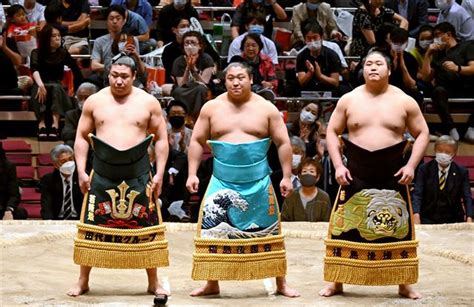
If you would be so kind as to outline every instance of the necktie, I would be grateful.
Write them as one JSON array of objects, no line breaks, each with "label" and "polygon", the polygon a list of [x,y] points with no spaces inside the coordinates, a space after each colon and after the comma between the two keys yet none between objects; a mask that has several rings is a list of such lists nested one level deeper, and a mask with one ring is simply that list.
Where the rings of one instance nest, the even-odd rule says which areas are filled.
[{"label": "necktie", "polygon": [[446,182],[446,172],[443,168],[441,171],[441,175],[439,179],[439,190],[444,190]]},{"label": "necktie", "polygon": [[70,181],[68,177],[67,179],[65,179],[66,188],[65,189],[65,195],[63,201],[63,206],[64,210],[63,219],[66,220],[70,218],[72,212],[71,203],[71,190]]}]

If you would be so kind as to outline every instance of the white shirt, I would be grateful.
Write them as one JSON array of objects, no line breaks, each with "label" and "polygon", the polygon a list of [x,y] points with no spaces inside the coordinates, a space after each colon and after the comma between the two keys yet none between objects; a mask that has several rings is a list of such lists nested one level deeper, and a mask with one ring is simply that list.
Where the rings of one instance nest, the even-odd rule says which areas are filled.
[{"label": "white shirt", "polygon": [[[278,56],[275,44],[274,42],[263,35],[260,35],[263,45],[263,49],[260,51],[265,54],[271,58],[274,64],[278,64]],[[228,63],[229,63],[232,57],[237,55],[241,55],[242,53],[241,48],[240,50],[241,44],[241,43],[245,37],[248,33],[244,33],[233,40],[229,48],[229,50],[227,59]]]},{"label": "white shirt", "polygon": [[74,201],[72,195],[73,195],[72,192],[73,186],[72,188],[73,180],[73,175],[66,177],[60,172],[61,180],[62,178],[63,196],[63,202],[62,207],[60,212],[59,217],[64,217],[64,200],[66,193],[66,180],[68,177],[69,181],[70,189],[71,209],[71,217],[76,217],[78,216],[76,210],[75,212]]},{"label": "white shirt", "polygon": [[302,186],[301,185],[301,184],[299,180],[298,176],[292,174],[291,177],[291,181],[293,185],[293,188],[294,190]]},{"label": "white shirt", "polygon": [[[42,4],[36,2],[34,7],[30,10],[25,8],[26,14],[27,12],[27,17],[29,22],[34,22],[38,24],[40,22],[45,21],[44,13],[45,9],[45,6],[41,5]],[[21,1],[17,1],[20,5],[24,6],[24,0],[19,0]]]}]

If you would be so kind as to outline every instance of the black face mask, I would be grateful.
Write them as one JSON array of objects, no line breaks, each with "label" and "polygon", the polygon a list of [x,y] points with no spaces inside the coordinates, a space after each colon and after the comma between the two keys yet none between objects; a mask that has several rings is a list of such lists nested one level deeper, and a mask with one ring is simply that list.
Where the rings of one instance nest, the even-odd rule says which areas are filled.
[{"label": "black face mask", "polygon": [[318,178],[315,176],[309,174],[305,174],[299,176],[300,183],[305,187],[311,187],[316,185]]},{"label": "black face mask", "polygon": [[169,121],[171,125],[174,129],[178,129],[182,127],[184,125],[185,121],[185,117],[183,116],[170,116],[169,119]]}]

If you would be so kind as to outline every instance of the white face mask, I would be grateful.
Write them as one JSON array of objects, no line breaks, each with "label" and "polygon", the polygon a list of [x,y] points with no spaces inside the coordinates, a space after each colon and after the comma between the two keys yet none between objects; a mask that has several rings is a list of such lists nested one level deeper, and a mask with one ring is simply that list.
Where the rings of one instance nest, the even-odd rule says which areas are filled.
[{"label": "white face mask", "polygon": [[398,44],[392,43],[391,46],[392,50],[398,53],[404,51],[407,45],[407,42],[403,44]]},{"label": "white face mask", "polygon": [[439,38],[434,38],[434,43],[438,45],[443,46],[445,43],[441,40],[440,36]]},{"label": "white face mask", "polygon": [[185,6],[186,4],[186,0],[174,0],[174,5],[175,7],[179,7],[181,8]]},{"label": "white face mask", "polygon": [[178,33],[181,37],[182,36],[186,33],[190,31],[190,28],[188,27],[184,27],[186,28],[182,28],[178,29]]},{"label": "white face mask", "polygon": [[184,48],[186,54],[189,55],[194,55],[198,54],[199,50],[199,47],[198,46],[190,45],[186,45]]},{"label": "white face mask", "polygon": [[317,50],[321,49],[322,45],[322,41],[320,40],[314,40],[316,41],[307,42],[307,47],[312,51],[317,51]]},{"label": "white face mask", "polygon": [[436,153],[435,155],[435,159],[439,165],[440,163],[440,165],[445,167],[449,165],[450,165],[451,162],[453,158],[451,155],[444,153]]},{"label": "white face mask", "polygon": [[292,169],[294,169],[298,168],[299,164],[300,164],[302,159],[302,155],[293,154],[292,157]]},{"label": "white face mask", "polygon": [[310,112],[305,110],[302,110],[300,114],[300,118],[301,122],[305,123],[306,124],[311,124],[315,122],[316,118],[316,116]]},{"label": "white face mask", "polygon": [[421,40],[420,39],[419,44],[422,49],[426,49],[430,46],[429,45],[433,43],[433,40]]},{"label": "white face mask", "polygon": [[70,161],[66,162],[62,165],[61,166],[59,170],[62,174],[66,175],[70,175],[74,173],[75,169],[75,162],[73,161]]}]

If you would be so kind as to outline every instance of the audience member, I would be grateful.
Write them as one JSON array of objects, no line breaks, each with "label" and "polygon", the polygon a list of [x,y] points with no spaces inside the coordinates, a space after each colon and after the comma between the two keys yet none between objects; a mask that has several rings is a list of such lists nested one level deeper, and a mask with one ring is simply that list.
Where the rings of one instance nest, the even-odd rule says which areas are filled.
[{"label": "audience member", "polygon": [[171,73],[174,61],[180,56],[185,54],[184,53],[182,41],[182,38],[185,33],[190,31],[190,22],[188,18],[180,17],[176,19],[174,24],[173,24],[171,29],[175,37],[173,41],[164,48],[163,53],[161,58],[163,65],[165,69],[165,83],[172,83],[176,82],[171,78]]},{"label": "audience member", "polygon": [[125,9],[127,9],[136,13],[140,15],[145,21],[149,29],[152,25],[153,11],[151,4],[146,0],[112,0],[109,6],[114,5],[119,5],[121,6]]},{"label": "audience member", "polygon": [[68,31],[68,35],[64,36],[64,46],[70,54],[85,54],[89,53],[88,43],[89,31],[88,27],[90,22],[90,6],[88,0],[56,0],[62,12],[62,20],[61,24],[67,26],[80,22],[82,26],[73,29],[69,28]]},{"label": "audience member", "polygon": [[247,32],[243,33],[232,40],[232,42],[230,45],[228,53],[227,61],[229,64],[232,58],[233,57],[241,54],[242,50],[241,49],[242,42],[244,38],[247,34],[253,33],[259,35],[263,45],[263,48],[260,48],[260,51],[271,58],[272,62],[276,65],[278,64],[278,55],[276,47],[274,42],[270,39],[263,35],[262,36],[265,22],[265,15],[261,12],[256,11],[247,15],[248,18],[245,25]]},{"label": "audience member", "polygon": [[306,149],[305,151],[309,157],[315,156],[317,154],[316,147],[316,143],[320,124],[318,120],[321,112],[319,106],[315,103],[309,103],[302,108],[298,118],[291,123],[287,124],[288,131],[290,136],[296,136],[302,139],[306,145]]},{"label": "audience member", "polygon": [[449,22],[454,28],[456,37],[459,41],[472,40],[474,39],[474,20],[472,15],[470,14],[461,6],[454,0],[436,0],[436,5],[440,10],[437,21],[438,24],[445,22]]},{"label": "audience member", "polygon": [[59,144],[54,147],[50,153],[51,158],[54,164],[55,169],[52,173],[44,175],[41,179],[40,183],[41,191],[41,217],[45,220],[53,219],[54,220],[69,220],[78,219],[81,211],[83,197],[78,182],[78,177],[75,166],[73,149],[69,145]]},{"label": "audience member", "polygon": [[[0,66],[2,69],[2,73],[0,73],[0,95],[22,95],[23,93],[18,84],[19,78],[18,80],[17,73],[15,67],[21,65],[21,55],[17,52],[16,45],[10,41],[7,41],[1,33],[0,35]],[[0,110],[3,110],[5,105],[16,105],[16,101],[3,101]]]},{"label": "audience member", "polygon": [[172,27],[176,24],[176,19],[183,18],[188,20],[192,17],[199,19],[198,13],[192,5],[190,0],[173,0],[172,4],[165,5],[160,11],[156,29],[157,37],[157,46],[161,47],[168,43],[173,41],[175,36],[172,31]]},{"label": "audience member", "polygon": [[15,43],[19,52],[23,59],[30,57],[31,51],[37,47],[37,42],[36,38],[37,34],[36,29],[36,23],[28,21],[25,9],[24,7],[18,4],[10,6],[7,10],[7,16],[9,23],[7,31],[7,37],[12,39]]},{"label": "audience member", "polygon": [[[63,24],[62,15],[63,13],[61,5],[55,1],[53,1],[46,6],[44,13],[45,19],[47,24],[49,24],[58,29],[63,37],[67,36],[69,32],[70,33],[75,33],[79,31],[83,31],[86,27],[87,28],[90,22],[90,18],[86,18],[75,21],[71,21]],[[87,49],[81,47],[81,51],[85,52]],[[80,41],[79,45],[84,43]]]},{"label": "audience member", "polygon": [[[139,50],[139,46],[137,38],[133,38],[133,42],[122,42],[123,37],[122,33],[125,22],[125,9],[120,6],[115,5],[108,8],[106,14],[106,19],[108,34],[98,37],[95,41],[91,56],[91,68],[96,73],[95,78],[95,83],[104,86],[108,85],[108,77],[109,68],[111,64],[113,56],[123,51],[132,54],[136,62],[138,70],[142,72],[140,76],[144,75],[145,69],[142,62],[139,58],[137,50]],[[134,82],[135,86],[139,86],[141,83],[138,77]],[[112,50],[112,45],[116,46],[116,50]]]},{"label": "audience member", "polygon": [[463,0],[461,6],[467,11],[470,16],[474,16],[474,0]]},{"label": "audience member", "polygon": [[301,187],[301,183],[298,176],[298,171],[302,160],[303,161],[306,157],[306,145],[304,141],[299,137],[295,136],[291,136],[290,141],[292,149],[292,172],[291,181],[294,189]]},{"label": "audience member", "polygon": [[469,177],[467,169],[452,160],[456,155],[458,146],[456,141],[450,136],[445,135],[438,138],[435,144],[435,159],[420,166],[417,173],[414,192],[413,190],[413,205],[414,219],[415,223],[430,224],[455,223],[458,222],[472,222],[473,213],[472,208],[472,202],[469,183]]},{"label": "audience member", "polygon": [[457,141],[460,137],[448,108],[448,98],[462,97],[474,97],[474,90],[473,86],[474,82],[474,42],[468,41],[458,43],[456,39],[456,32],[454,26],[447,22],[443,22],[435,26],[434,31],[435,40],[428,48],[425,54],[423,62],[422,75],[425,82],[434,82],[434,87],[431,98],[434,105],[441,119],[445,131]]},{"label": "audience member", "polygon": [[291,40],[292,46],[299,49],[305,45],[305,39],[302,30],[302,28],[308,20],[316,21],[323,29],[323,39],[326,40],[334,39],[338,40],[342,39],[342,35],[338,30],[335,17],[330,5],[327,3],[320,0],[309,0],[294,6],[292,10],[293,10],[291,22],[293,29]]},{"label": "audience member", "polygon": [[404,18],[408,21],[408,29],[410,37],[417,37],[421,26],[428,24],[428,7],[429,5],[427,0],[385,0],[385,6],[390,9]]},{"label": "audience member", "polygon": [[342,70],[341,63],[337,54],[332,50],[322,45],[323,29],[317,23],[309,22],[303,27],[303,33],[307,47],[298,54],[296,62],[296,70],[298,80],[301,90],[308,91],[330,91],[333,96],[341,96],[345,90],[344,88],[339,87],[339,83],[340,71]]},{"label": "audience member", "polygon": [[207,100],[208,87],[207,86],[213,74],[215,67],[214,62],[210,55],[204,52],[204,41],[202,36],[199,32],[191,31],[183,34],[183,47],[185,54],[177,58],[173,63],[172,74],[176,81],[176,85],[173,89],[171,94],[175,99],[186,103],[187,109],[192,118],[196,118],[199,113],[202,106]]},{"label": "audience member", "polygon": [[281,21],[285,21],[287,18],[284,8],[279,5],[276,0],[243,0],[243,2],[237,7],[232,20],[231,27],[232,38],[236,38],[247,30],[245,27],[246,22],[249,20],[249,16],[257,11],[262,13],[266,19],[263,33],[266,37],[271,38],[273,30],[273,22],[275,18]]},{"label": "audience member", "polygon": [[44,17],[45,6],[39,3],[35,0],[22,0],[18,3],[24,6],[27,16],[29,22],[33,22],[37,25],[39,30],[43,28],[46,23],[45,16]]},{"label": "audience member", "polygon": [[265,37],[255,33],[248,33],[241,43],[242,56],[234,56],[231,60],[231,62],[245,62],[252,70],[252,91],[260,95],[273,103],[275,99],[275,92],[277,91],[278,83],[276,76],[274,64],[272,62],[271,58],[260,52],[263,48],[263,42],[260,38]]},{"label": "audience member", "polygon": [[[64,74],[64,66],[66,65],[72,70],[74,78],[74,83],[76,87],[82,82],[82,75],[76,63],[72,58],[68,51],[61,45],[61,35],[59,30],[48,24],[42,30],[39,35],[39,41],[38,48],[32,51],[31,58],[31,69],[33,76],[35,82],[32,89],[31,102],[36,116],[39,122],[38,136],[40,140],[57,140],[59,136],[59,121],[61,114],[63,117],[66,111],[73,108],[70,100],[62,86],[62,82]],[[47,127],[48,121],[52,121],[51,126]]]},{"label": "audience member", "polygon": [[362,4],[355,12],[353,21],[352,40],[349,54],[352,56],[365,56],[370,48],[376,43],[375,34],[384,23],[399,23],[400,28],[408,29],[408,21],[403,17],[396,13],[392,10],[383,6],[383,0],[361,0]]},{"label": "audience member", "polygon": [[16,174],[16,169],[15,165],[10,162],[7,158],[1,142],[0,143],[0,219],[4,220],[23,219],[27,219],[27,214],[26,210],[18,206],[20,202],[20,191],[18,181]]},{"label": "audience member", "polygon": [[171,127],[168,129],[169,147],[170,148],[183,153],[187,153],[192,133],[192,130],[185,126],[186,117],[188,116],[188,110],[186,104],[178,100],[173,100],[168,104],[167,111],[167,119]]},{"label": "audience member", "polygon": [[320,163],[317,159],[307,158],[301,162],[298,171],[298,175],[301,187],[295,190],[284,200],[281,215],[281,220],[284,221],[309,221],[307,222],[329,221],[331,210],[331,202],[327,193],[316,186],[316,184],[319,180],[323,170]]},{"label": "audience member", "polygon": [[157,43],[156,40],[150,38],[150,29],[146,22],[144,18],[138,14],[130,10],[126,9],[125,12],[125,23],[123,27],[122,31],[128,34],[130,34],[136,37],[139,43],[139,53],[143,54],[147,53],[151,51],[155,48]]},{"label": "audience member", "polygon": [[93,94],[97,92],[97,88],[94,84],[87,82],[83,82],[79,87],[76,92],[76,96],[77,106],[75,109],[67,111],[65,115],[65,121],[64,126],[61,133],[61,138],[64,142],[64,143],[74,149],[74,143],[76,135],[77,126],[82,112],[83,106],[88,97]]},{"label": "audience member", "polygon": [[429,46],[433,43],[434,34],[433,33],[433,27],[430,25],[423,25],[420,29],[416,38],[415,47],[409,51],[414,58],[416,59],[417,63],[417,74],[416,81],[417,89],[422,92],[424,97],[431,97],[432,90],[432,86],[431,82],[427,82],[423,81],[422,71],[423,63],[423,59]]}]

